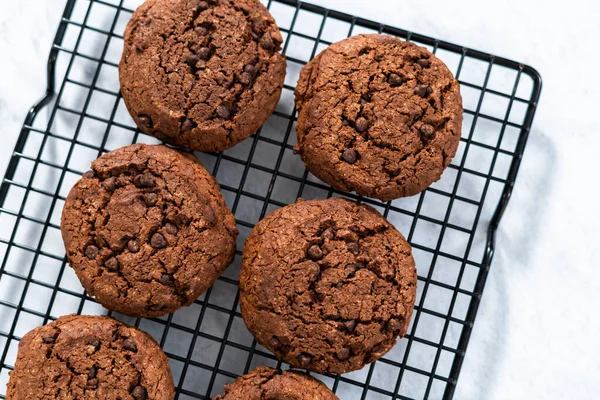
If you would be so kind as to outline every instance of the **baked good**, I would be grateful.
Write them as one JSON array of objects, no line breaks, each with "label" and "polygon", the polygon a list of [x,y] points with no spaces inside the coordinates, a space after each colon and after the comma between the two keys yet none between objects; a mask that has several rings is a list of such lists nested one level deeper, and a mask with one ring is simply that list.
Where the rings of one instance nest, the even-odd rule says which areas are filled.
[{"label": "baked good", "polygon": [[35,329],[26,334],[20,342],[14,371],[10,373],[6,398],[12,400],[58,399],[97,399],[172,400],[175,394],[174,386],[167,358],[157,343],[146,333],[108,317],[71,315],[62,317],[52,323]]},{"label": "baked good", "polygon": [[455,155],[460,140],[463,108],[459,85],[445,64],[424,48],[388,35],[371,34],[355,36],[334,44],[322,52],[303,68],[295,93],[299,114],[297,126],[298,143],[295,150],[313,174],[335,188],[386,201],[419,193],[438,180]]},{"label": "baked good", "polygon": [[74,185],[67,198],[63,209],[61,228],[68,259],[85,289],[105,307],[128,315],[147,317],[163,315],[190,304],[209,287],[232,261],[235,253],[237,230],[234,217],[226,205],[216,182],[195,157],[161,145],[136,144],[124,147],[103,155],[92,163],[92,168]]},{"label": "baked good", "polygon": [[213,400],[256,400],[271,399],[300,400],[339,400],[337,396],[326,387],[323,383],[308,375],[297,371],[281,371],[266,367],[258,367],[249,373],[237,379],[234,383],[225,386],[225,393],[221,395],[217,395]]},{"label": "baked good", "polygon": [[280,96],[284,81],[286,68],[285,58],[279,53],[282,41],[281,34],[268,10],[257,0],[148,0],[135,11],[125,31],[123,56],[119,67],[122,95],[129,112],[142,131],[168,143],[195,150],[220,151],[229,148],[253,134],[273,112]]},{"label": "baked good", "polygon": [[276,357],[294,367],[303,368],[322,373],[343,373],[359,369],[383,355],[393,347],[397,337],[405,335],[411,317],[416,294],[416,270],[410,247],[400,233],[373,208],[343,199],[333,198],[326,200],[301,201],[274,211],[256,225],[248,237],[245,244],[239,281],[241,313],[248,328],[260,344],[274,353]]}]

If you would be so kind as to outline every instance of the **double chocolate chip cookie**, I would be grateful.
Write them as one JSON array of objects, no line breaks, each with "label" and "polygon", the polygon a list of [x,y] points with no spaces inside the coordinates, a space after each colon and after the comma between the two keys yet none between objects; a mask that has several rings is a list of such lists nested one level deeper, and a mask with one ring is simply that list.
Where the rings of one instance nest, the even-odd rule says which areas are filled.
[{"label": "double chocolate chip cookie", "polygon": [[234,258],[237,230],[234,217],[226,205],[216,182],[195,157],[161,145],[152,146],[139,144],[124,147],[104,155],[92,163],[92,167],[72,189],[67,198],[63,209],[61,229],[68,259],[85,289],[105,307],[128,315],[148,317],[163,315],[190,304],[213,283]]},{"label": "double chocolate chip cookie", "polygon": [[133,13],[124,35],[124,50],[120,66],[120,80],[123,99],[133,118],[142,131],[166,142],[194,150],[219,151],[226,149],[248,137],[262,125],[274,110],[280,96],[284,81],[286,66],[285,58],[279,53],[282,37],[270,13],[258,0],[148,0]]},{"label": "double chocolate chip cookie", "polygon": [[19,348],[14,370],[10,374],[6,399],[17,400],[54,399],[101,399],[172,400],[175,394],[174,386],[167,358],[155,341],[146,333],[107,317],[71,315],[63,317],[45,326],[37,328],[25,335],[19,343]]},{"label": "double chocolate chip cookie", "polygon": [[410,247],[401,234],[374,209],[343,199],[332,198],[327,200],[302,201],[274,211],[256,225],[246,240],[239,281],[241,313],[247,326],[258,342],[274,353],[277,358],[295,367],[304,368],[318,372],[343,373],[359,369],[382,356],[394,346],[397,337],[405,335],[412,314],[416,293],[416,270]]},{"label": "double chocolate chip cookie", "polygon": [[360,195],[377,198],[386,201],[419,193],[439,179],[455,154],[460,140],[463,110],[459,84],[445,65],[426,49],[390,36],[374,34],[355,36],[332,45],[321,53],[303,68],[296,90],[296,103],[299,113],[297,128],[298,143],[295,149],[311,172],[320,179],[339,190],[354,191]]},{"label": "double chocolate chip cookie", "polygon": [[281,371],[266,367],[259,367],[251,372],[237,379],[233,384],[225,386],[225,394],[219,395],[213,398],[213,400],[253,400],[274,399],[297,400],[339,400],[337,396],[332,392],[321,382],[303,373],[295,371]]}]

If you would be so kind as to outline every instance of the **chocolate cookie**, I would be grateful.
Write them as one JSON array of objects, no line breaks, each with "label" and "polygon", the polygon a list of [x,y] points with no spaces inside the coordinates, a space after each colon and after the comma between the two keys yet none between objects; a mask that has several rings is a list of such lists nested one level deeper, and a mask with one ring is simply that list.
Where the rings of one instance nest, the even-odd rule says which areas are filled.
[{"label": "chocolate cookie", "polygon": [[354,191],[360,195],[377,198],[386,201],[419,193],[439,178],[454,156],[460,140],[463,110],[459,84],[445,65],[426,49],[390,36],[374,34],[355,36],[332,45],[321,53],[303,68],[296,90],[296,103],[299,113],[297,128],[298,143],[295,149],[311,172],[323,181],[340,190]]},{"label": "chocolate cookie", "polygon": [[245,244],[239,281],[241,313],[247,326],[258,342],[274,353],[277,358],[295,367],[305,368],[319,372],[343,373],[359,369],[380,357],[392,348],[397,337],[405,335],[411,317],[416,294],[416,270],[410,247],[401,234],[374,209],[342,199],[333,198],[326,200],[302,201],[274,211],[256,225],[247,239]]},{"label": "chocolate cookie", "polygon": [[95,399],[172,400],[175,394],[174,386],[167,358],[156,342],[146,333],[107,317],[70,315],[63,317],[45,326],[36,328],[25,335],[20,342],[15,368],[10,374],[10,379],[8,383],[7,399],[16,400],[55,399]]},{"label": "chocolate cookie", "polygon": [[280,96],[284,81],[286,68],[285,58],[279,53],[282,37],[270,13],[258,0],[148,0],[133,13],[124,35],[124,53],[119,67],[122,94],[127,108],[142,131],[169,143],[191,149],[206,151],[219,151],[227,149],[248,137],[262,125],[274,110]]},{"label": "chocolate cookie", "polygon": [[161,145],[152,146],[139,144],[125,147],[104,155],[92,163],[92,169],[73,187],[66,200],[63,211],[61,229],[68,259],[85,289],[105,307],[128,315],[148,317],[163,315],[190,304],[213,283],[234,258],[237,232],[234,217],[225,204],[216,182],[193,155],[185,154]]},{"label": "chocolate cookie", "polygon": [[258,367],[251,372],[237,379],[233,384],[225,386],[225,394],[219,395],[213,398],[213,400],[251,400],[274,399],[297,400],[339,400],[337,396],[332,392],[321,382],[306,374],[295,371],[281,371],[266,367]]}]

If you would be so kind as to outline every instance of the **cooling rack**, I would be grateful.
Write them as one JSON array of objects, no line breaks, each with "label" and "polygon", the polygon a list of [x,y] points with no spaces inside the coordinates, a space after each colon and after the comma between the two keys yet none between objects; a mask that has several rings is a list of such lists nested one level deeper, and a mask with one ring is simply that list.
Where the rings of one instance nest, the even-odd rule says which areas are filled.
[{"label": "cooling rack", "polygon": [[[406,236],[413,246],[418,272],[418,297],[408,334],[383,358],[361,370],[341,376],[313,374],[332,388],[341,399],[452,399],[494,252],[494,235],[512,192],[541,90],[541,77],[532,67],[500,57],[295,0],[269,0],[265,2],[281,28],[288,65],[286,83],[276,112],[254,136],[221,154],[198,153],[205,166],[217,177],[227,203],[235,213],[240,231],[238,250],[254,224],[267,213],[302,197],[307,199],[345,196],[374,206]],[[286,368],[252,339],[239,314],[237,285],[241,256],[239,249],[234,264],[191,306],[163,318],[135,319],[108,312],[85,293],[66,261],[59,228],[61,211],[68,191],[95,158],[108,151],[134,142],[157,143],[154,139],[139,132],[127,112],[119,92],[118,70],[124,27],[141,0],[68,0],[49,56],[46,95],[29,111],[0,189],[0,399],[5,398],[5,386],[16,357],[18,341],[28,331],[68,313],[109,314],[149,332],[167,352],[177,388],[177,399],[208,399],[222,391],[222,386],[260,364]],[[302,66],[329,44],[354,34],[375,32],[394,35],[427,47],[446,63],[460,81],[465,110],[462,137],[457,155],[440,180],[418,196],[383,203],[334,190],[309,174],[293,151],[296,117],[292,93]]]}]

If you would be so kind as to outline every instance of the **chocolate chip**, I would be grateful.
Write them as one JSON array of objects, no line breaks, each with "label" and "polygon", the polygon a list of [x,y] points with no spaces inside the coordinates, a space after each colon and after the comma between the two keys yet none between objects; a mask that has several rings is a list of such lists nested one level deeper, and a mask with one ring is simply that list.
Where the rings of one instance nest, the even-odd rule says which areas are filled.
[{"label": "chocolate chip", "polygon": [[218,116],[223,119],[227,119],[230,117],[231,113],[229,108],[223,105],[219,105],[221,106],[218,106],[216,111]]},{"label": "chocolate chip", "polygon": [[135,386],[131,393],[132,397],[136,400],[143,400],[147,399],[147,393],[146,389],[139,385]]},{"label": "chocolate chip", "polygon": [[88,344],[93,347],[96,351],[99,350],[101,344],[100,340],[96,339],[94,339]]},{"label": "chocolate chip", "polygon": [[388,82],[390,86],[395,87],[400,86],[403,82],[402,78],[400,75],[393,73],[391,73],[388,78]]},{"label": "chocolate chip", "polygon": [[98,380],[94,378],[95,379],[89,379],[86,384],[88,388],[96,388],[98,385]]},{"label": "chocolate chip", "polygon": [[151,246],[156,249],[161,249],[166,247],[167,246],[167,242],[163,235],[159,233],[156,233],[152,235],[150,242]]},{"label": "chocolate chip", "polygon": [[356,121],[355,123],[355,127],[358,132],[362,133],[366,131],[368,129],[369,125],[368,121],[363,117],[359,117]]},{"label": "chocolate chip", "polygon": [[88,372],[88,379],[90,379],[90,380],[95,378],[97,374],[97,369],[96,365],[93,365]]},{"label": "chocolate chip", "polygon": [[331,240],[334,239],[335,235],[333,229],[331,228],[329,228],[325,230],[321,235],[323,238]]},{"label": "chocolate chip", "polygon": [[343,119],[342,123],[344,127],[345,126],[349,126],[350,124],[350,123],[347,119]]},{"label": "chocolate chip", "polygon": [[200,1],[198,4],[198,9],[200,10],[204,10],[208,9],[209,6],[207,2],[205,1]]},{"label": "chocolate chip", "polygon": [[422,138],[427,139],[432,139],[435,135],[435,128],[431,125],[427,124],[423,124],[420,128],[419,131],[421,135]]},{"label": "chocolate chip", "polygon": [[124,340],[122,345],[124,349],[129,351],[136,352],[138,351],[137,344],[131,339],[128,338]]},{"label": "chocolate chip", "polygon": [[400,331],[403,327],[404,325],[401,320],[396,318],[392,318],[387,322],[386,327],[389,331],[395,332]]},{"label": "chocolate chip", "polygon": [[183,123],[182,122],[181,130],[185,132],[191,130],[194,126],[193,122],[189,119],[185,119]]},{"label": "chocolate chip", "polygon": [[270,346],[274,348],[276,348],[281,346],[281,342],[280,341],[277,337],[273,336],[269,341]]},{"label": "chocolate chip", "polygon": [[144,201],[146,205],[150,207],[155,206],[158,200],[158,197],[156,193],[145,193],[143,196]]},{"label": "chocolate chip", "polygon": [[248,23],[244,28],[244,32],[247,37],[252,39],[253,40],[257,40],[258,37],[256,33],[254,33],[252,28]]},{"label": "chocolate chip", "polygon": [[253,76],[250,74],[246,72],[243,72],[240,76],[240,82],[244,84],[249,84],[252,80]]},{"label": "chocolate chip", "polygon": [[301,366],[307,366],[312,360],[312,356],[304,353],[298,357],[298,361]]},{"label": "chocolate chip", "polygon": [[342,159],[346,162],[350,164],[354,164],[357,160],[358,158],[358,154],[356,150],[351,149],[347,149],[343,151],[342,155]]},{"label": "chocolate chip", "polygon": [[253,16],[252,18],[251,16],[252,27],[256,32],[260,32],[262,34],[267,28],[268,23],[267,20],[259,16]]},{"label": "chocolate chip", "polygon": [[354,277],[357,271],[365,267],[364,266],[364,265],[360,263],[356,263],[358,264],[351,264],[346,266],[346,267],[349,271],[348,276],[350,278]]},{"label": "chocolate chip", "polygon": [[336,352],[336,356],[340,361],[344,361],[348,359],[350,355],[350,350],[347,348],[342,348]]},{"label": "chocolate chip", "polygon": [[104,264],[106,268],[110,270],[111,271],[117,271],[119,268],[119,264],[118,260],[114,257],[110,257],[112,258],[107,259]]},{"label": "chocolate chip", "polygon": [[323,253],[321,249],[318,245],[313,245],[307,249],[307,256],[314,261],[319,260],[323,257]]},{"label": "chocolate chip", "polygon": [[170,286],[173,285],[175,281],[173,276],[169,274],[165,273],[163,273],[160,278],[160,283],[164,285]]},{"label": "chocolate chip", "polygon": [[336,286],[337,289],[341,289],[344,285],[344,283],[340,281],[340,282],[337,283]]},{"label": "chocolate chip", "polygon": [[423,98],[426,98],[432,91],[432,89],[428,86],[422,85],[420,85],[416,87],[414,93],[419,96]]},{"label": "chocolate chip", "polygon": [[317,281],[319,278],[321,274],[321,269],[319,265],[317,264],[313,264],[310,266],[314,266],[314,268],[311,268],[308,273],[313,280],[313,281]]},{"label": "chocolate chip", "polygon": [[113,192],[116,188],[116,181],[114,177],[113,177],[106,179],[102,184],[106,191]]},{"label": "chocolate chip", "polygon": [[273,49],[275,45],[272,36],[267,31],[262,37],[260,41],[260,45],[263,49],[267,50],[271,50]]},{"label": "chocolate chip", "polygon": [[154,177],[151,176],[153,175],[147,174],[140,174],[135,176],[133,180],[134,184],[137,188],[150,188],[155,186],[156,185]]},{"label": "chocolate chip", "polygon": [[429,68],[431,64],[429,60],[427,59],[420,59],[417,61],[418,65],[419,65],[424,68]]},{"label": "chocolate chip", "polygon": [[133,253],[136,253],[140,251],[140,244],[138,240],[137,239],[133,239],[129,241],[127,245],[129,251]]},{"label": "chocolate chip", "polygon": [[83,177],[88,178],[94,178],[95,174],[93,170],[90,170],[86,172],[83,175]]},{"label": "chocolate chip", "polygon": [[85,255],[91,260],[95,259],[97,256],[99,251],[98,247],[97,247],[93,245],[89,245],[85,250]]},{"label": "chocolate chip", "polygon": [[171,223],[166,223],[165,225],[165,229],[168,234],[172,235],[176,235],[178,232],[178,228],[175,224]]},{"label": "chocolate chip", "polygon": [[361,97],[359,101],[360,106],[361,105],[364,105],[368,103],[370,103],[368,102],[370,101],[365,98]]},{"label": "chocolate chip", "polygon": [[[199,26],[195,28],[195,33],[199,36],[205,36],[208,32],[208,30],[203,26]],[[207,6],[208,8],[208,5]]]},{"label": "chocolate chip", "polygon": [[152,129],[153,127],[153,122],[152,120],[149,116],[145,115],[138,115],[138,125],[142,128],[148,130]]},{"label": "chocolate chip", "polygon": [[58,335],[55,333],[56,334],[44,336],[42,339],[43,343],[46,344],[54,344]]},{"label": "chocolate chip", "polygon": [[350,320],[345,322],[344,321],[344,326],[347,331],[349,332],[353,332],[356,326],[356,321],[354,320]]},{"label": "chocolate chip", "polygon": [[200,60],[200,59],[197,55],[193,54],[191,54],[184,57],[184,62],[191,67],[195,67],[196,65]]},{"label": "chocolate chip", "polygon": [[210,59],[211,55],[211,51],[210,48],[206,47],[201,47],[197,52],[198,57],[202,60],[206,60]]},{"label": "chocolate chip", "polygon": [[212,226],[216,221],[216,216],[214,212],[211,207],[206,207],[204,211],[203,217],[207,225]]},{"label": "chocolate chip", "polygon": [[396,177],[400,175],[401,171],[401,168],[396,168],[396,169],[390,172],[390,174],[392,177]]},{"label": "chocolate chip", "polygon": [[251,64],[246,64],[244,68],[244,72],[245,72],[253,76],[256,72],[256,70],[255,66]]},{"label": "chocolate chip", "polygon": [[355,254],[355,255],[359,253],[359,247],[358,243],[355,242],[351,242],[346,244],[347,250],[353,254]]},{"label": "chocolate chip", "polygon": [[419,96],[424,98],[425,96],[426,98],[426,89],[424,86],[420,86],[420,85],[415,88],[414,93]]}]

